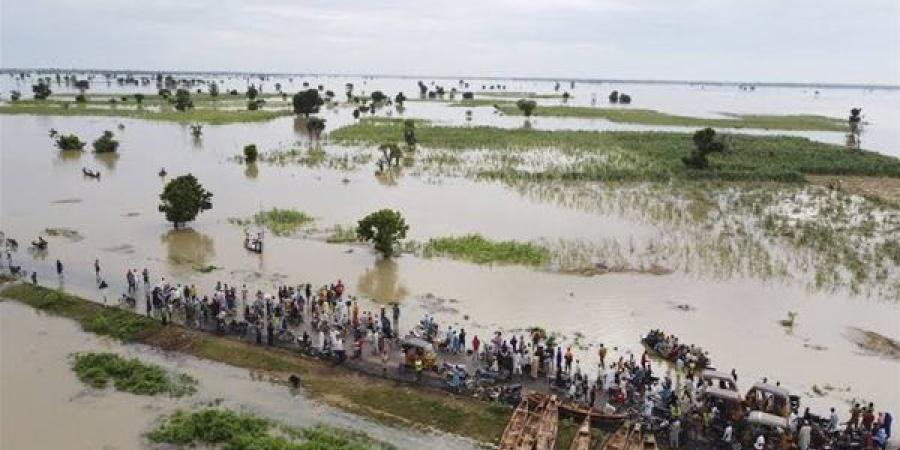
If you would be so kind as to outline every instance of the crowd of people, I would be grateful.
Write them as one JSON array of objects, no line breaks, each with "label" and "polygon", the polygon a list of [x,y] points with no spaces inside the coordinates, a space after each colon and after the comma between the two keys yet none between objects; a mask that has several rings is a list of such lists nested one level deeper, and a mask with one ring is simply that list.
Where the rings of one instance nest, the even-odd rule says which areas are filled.
[{"label": "crowd of people", "polygon": [[[699,347],[682,343],[677,336],[653,329],[642,339],[645,349],[638,361],[633,353],[614,355],[601,342],[596,349],[596,365],[584,367],[572,346],[564,346],[538,328],[518,333],[493,332],[486,340],[458,325],[444,328],[428,313],[409,331],[408,336],[434,345],[435,355],[422,345],[406,345],[400,331],[400,307],[396,303],[384,306],[363,302],[347,293],[342,280],[316,287],[309,283],[278,287],[270,293],[218,281],[208,294],[193,285],[171,283],[163,277],[154,282],[148,269],[125,271],[126,290],[120,300],[135,309],[143,296],[144,313],[164,323],[177,322],[189,327],[248,338],[259,345],[292,345],[315,355],[325,356],[339,363],[351,357],[378,366],[387,374],[394,354],[400,374],[411,370],[420,382],[425,376],[444,379],[453,391],[460,392],[483,385],[519,385],[509,392],[519,393],[522,386],[556,393],[570,402],[587,408],[639,415],[652,427],[668,434],[669,448],[680,448],[702,442],[724,448],[784,449],[795,448],[806,450],[817,440],[860,442],[867,449],[884,448],[891,434],[892,414],[875,411],[873,404],[853,406],[846,421],[841,421],[833,407],[829,418],[816,417],[807,409],[800,415],[795,405],[771,403],[773,398],[745,396],[737,411],[705,391],[709,389],[736,386],[738,375],[734,369],[727,375],[729,382],[717,385],[702,376],[710,361],[707,352]],[[768,433],[764,427],[747,422],[747,412],[757,410],[778,415],[786,407],[788,429]],[[653,355],[671,362],[663,374],[654,374]],[[93,261],[98,282],[102,282],[100,261]],[[63,263],[56,261],[57,275],[63,277]]]}]

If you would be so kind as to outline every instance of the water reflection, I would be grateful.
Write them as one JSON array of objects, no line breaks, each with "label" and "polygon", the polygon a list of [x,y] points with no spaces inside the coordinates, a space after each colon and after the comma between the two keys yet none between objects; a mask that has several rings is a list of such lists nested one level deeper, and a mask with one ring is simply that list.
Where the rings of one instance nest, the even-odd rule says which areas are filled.
[{"label": "water reflection", "polygon": [[383,186],[390,187],[397,186],[399,179],[402,178],[403,173],[401,168],[397,166],[390,166],[375,172],[375,177],[378,182]]},{"label": "water reflection", "polygon": [[244,174],[246,178],[251,179],[255,179],[258,177],[259,173],[258,165],[255,163],[249,163],[245,165]]},{"label": "water reflection", "polygon": [[120,157],[119,152],[107,152],[105,153],[95,153],[94,158],[98,161],[104,165],[108,170],[114,170],[116,166],[117,162]]},{"label": "water reflection", "polygon": [[358,277],[357,288],[362,295],[380,303],[385,303],[393,301],[399,301],[404,299],[410,294],[405,285],[400,282],[399,277],[398,264],[392,259],[379,259],[370,270],[368,269]]},{"label": "water reflection", "polygon": [[194,266],[201,266],[206,265],[211,258],[215,256],[214,240],[207,235],[187,227],[186,229],[172,230],[161,236],[161,241],[166,244],[167,254],[167,260],[171,269],[179,271],[192,270]]},{"label": "water reflection", "polygon": [[531,130],[533,127],[532,123],[530,119],[525,119],[522,126],[522,129]]},{"label": "water reflection", "polygon": [[71,162],[80,160],[84,152],[77,150],[61,150],[57,152],[59,160],[63,162]]}]

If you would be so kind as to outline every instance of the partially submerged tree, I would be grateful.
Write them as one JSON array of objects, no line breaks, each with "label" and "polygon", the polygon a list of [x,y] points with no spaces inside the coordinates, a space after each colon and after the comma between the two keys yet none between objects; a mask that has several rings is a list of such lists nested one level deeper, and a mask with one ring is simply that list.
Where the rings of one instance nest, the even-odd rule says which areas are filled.
[{"label": "partially submerged tree", "polygon": [[107,129],[98,139],[94,141],[92,145],[96,153],[109,153],[116,152],[119,145],[118,141],[114,139],[114,136],[112,132]]},{"label": "partially submerged tree", "polygon": [[521,99],[516,102],[516,105],[521,112],[527,117],[530,117],[537,106],[536,102],[532,100]]},{"label": "partially submerged tree", "polygon": [[370,214],[358,222],[357,235],[360,240],[373,242],[375,249],[386,257],[390,257],[394,255],[394,247],[400,240],[405,238],[409,228],[399,211],[387,209],[383,209]]},{"label": "partially submerged tree", "polygon": [[137,105],[141,105],[145,97],[144,94],[136,93],[138,94],[134,94],[134,98]]},{"label": "partially submerged tree", "polygon": [[193,103],[191,99],[190,92],[185,89],[178,89],[175,96],[174,103],[175,108],[179,111],[184,111],[190,108],[193,108]]},{"label": "partially submerged tree", "polygon": [[163,88],[158,90],[158,94],[161,98],[165,99],[169,99],[171,96],[171,92],[169,89]]},{"label": "partially submerged tree", "polygon": [[381,151],[383,156],[383,160],[390,165],[399,166],[401,160],[403,156],[403,153],[399,146],[393,143],[386,144],[379,145],[379,151]]},{"label": "partially submerged tree", "polygon": [[11,101],[15,102],[19,100],[21,97],[21,92],[17,90],[12,90],[10,93],[10,97]]},{"label": "partially submerged tree", "polygon": [[398,92],[396,95],[394,100],[397,105],[402,107],[406,99],[405,94],[404,96],[403,92]]},{"label": "partially submerged tree", "polygon": [[306,124],[307,130],[311,138],[312,138],[318,141],[320,137],[326,126],[326,120],[322,118],[318,117],[309,117]]},{"label": "partially submerged tree", "polygon": [[609,94],[608,98],[610,103],[614,103],[614,104],[619,102],[619,93],[617,90],[614,90]]},{"label": "partially submerged tree", "polygon": [[351,102],[353,98],[353,93],[354,85],[351,83],[346,83],[345,85],[346,91],[347,103]]},{"label": "partially submerged tree", "polygon": [[218,85],[216,81],[213,81],[209,83],[208,87],[208,91],[209,95],[213,97],[217,97],[219,94],[219,89]]},{"label": "partially submerged tree", "polygon": [[410,147],[414,147],[417,142],[415,135],[415,124],[414,120],[410,119],[406,119],[404,122],[404,130],[403,134],[406,144]]},{"label": "partially submerged tree", "polygon": [[373,105],[378,104],[385,102],[388,98],[382,91],[378,90],[376,90],[371,93],[370,97]]},{"label": "partially submerged tree", "polygon": [[716,132],[711,128],[705,128],[695,132],[693,136],[693,140],[695,147],[690,156],[681,158],[684,164],[691,168],[698,169],[706,169],[709,164],[707,158],[708,153],[723,152],[726,146],[720,140],[716,139]]},{"label": "partially submerged tree", "polygon": [[251,100],[252,101],[256,99],[259,94],[258,88],[254,87],[256,86],[251,84],[248,88],[246,94],[247,98]]},{"label": "partially submerged tree", "polygon": [[243,149],[244,158],[245,162],[250,164],[255,163],[258,157],[258,152],[257,148],[255,144],[248,144]]},{"label": "partially submerged tree", "polygon": [[176,229],[186,223],[194,220],[201,212],[212,208],[211,199],[213,195],[202,187],[196,178],[191,173],[173,179],[167,183],[160,197],[161,203],[158,208],[160,212],[164,213],[167,221],[172,222]]},{"label": "partially submerged tree", "polygon": [[293,96],[293,109],[295,114],[302,114],[308,117],[311,114],[319,112],[320,105],[325,104],[318,91],[314,89],[307,89],[307,90],[299,92]]},{"label": "partially submerged tree", "polygon": [[34,100],[45,100],[50,96],[52,92],[50,88],[48,83],[42,79],[37,84],[32,86],[32,90],[34,95]]},{"label": "partially submerged tree", "polygon": [[69,151],[74,150],[80,151],[85,147],[86,143],[81,141],[78,136],[72,134],[67,135],[59,135],[56,141],[56,146],[61,150]]},{"label": "partially submerged tree", "polygon": [[420,80],[419,82],[418,80],[418,85],[420,93],[420,97],[424,98],[426,95],[428,91],[427,85],[423,82]]}]

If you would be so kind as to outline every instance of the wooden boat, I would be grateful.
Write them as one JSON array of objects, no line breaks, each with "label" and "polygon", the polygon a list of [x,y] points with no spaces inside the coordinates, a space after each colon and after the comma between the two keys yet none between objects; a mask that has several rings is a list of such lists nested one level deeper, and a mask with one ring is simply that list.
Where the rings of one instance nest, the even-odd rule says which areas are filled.
[{"label": "wooden boat", "polygon": [[591,421],[589,417],[586,417],[571,443],[570,450],[589,450],[592,438],[590,424],[591,426]]},{"label": "wooden boat", "polygon": [[591,420],[591,424],[598,427],[605,426],[617,425],[623,422],[627,418],[627,414],[609,414],[599,410],[585,406],[569,400],[561,400],[559,407],[559,412],[561,416],[579,420],[583,420],[589,416]]},{"label": "wooden boat", "polygon": [[641,450],[643,443],[643,434],[641,431],[641,423],[635,423],[631,432],[627,440],[626,450]]},{"label": "wooden boat", "polygon": [[658,450],[659,448],[658,444],[657,444],[655,435],[652,433],[644,433],[643,438],[643,450]]},{"label": "wooden boat", "polygon": [[628,444],[628,440],[632,431],[632,425],[630,422],[626,421],[615,430],[604,442],[601,446],[599,450],[626,450]]},{"label": "wooden boat", "polygon": [[554,450],[558,427],[558,399],[554,396],[548,396],[540,394],[529,394],[524,397],[513,413],[501,438],[499,450]]}]

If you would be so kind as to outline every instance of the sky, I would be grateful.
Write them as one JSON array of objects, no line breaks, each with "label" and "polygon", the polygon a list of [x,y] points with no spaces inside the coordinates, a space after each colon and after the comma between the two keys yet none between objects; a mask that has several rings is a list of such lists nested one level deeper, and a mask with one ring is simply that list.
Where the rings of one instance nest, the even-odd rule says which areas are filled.
[{"label": "sky", "polygon": [[0,68],[38,67],[358,74],[626,79],[900,84],[900,0],[357,0],[0,0]]}]

